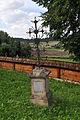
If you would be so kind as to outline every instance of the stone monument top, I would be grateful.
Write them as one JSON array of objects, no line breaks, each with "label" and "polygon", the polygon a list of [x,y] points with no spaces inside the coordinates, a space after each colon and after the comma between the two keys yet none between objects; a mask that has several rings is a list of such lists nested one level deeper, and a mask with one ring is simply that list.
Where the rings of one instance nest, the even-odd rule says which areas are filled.
[{"label": "stone monument top", "polygon": [[47,77],[50,73],[50,71],[43,68],[36,68],[34,69],[33,70],[33,71],[30,76],[31,77]]}]

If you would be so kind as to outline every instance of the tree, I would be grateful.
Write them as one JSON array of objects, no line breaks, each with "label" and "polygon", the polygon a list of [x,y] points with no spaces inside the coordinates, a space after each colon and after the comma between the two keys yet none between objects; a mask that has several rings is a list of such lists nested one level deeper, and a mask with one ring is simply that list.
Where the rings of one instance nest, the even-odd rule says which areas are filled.
[{"label": "tree", "polygon": [[8,44],[9,42],[10,36],[6,33],[8,32],[0,31],[0,44],[3,43],[4,43]]},{"label": "tree", "polygon": [[42,15],[43,21],[44,19],[43,25],[46,26],[50,25],[50,36],[60,41],[65,49],[65,50],[69,50],[70,53],[74,53],[76,60],[80,60],[80,52],[77,51],[80,51],[80,0],[32,0],[35,2],[39,4],[40,5],[42,5],[47,8],[47,12],[46,12],[43,14]]},{"label": "tree", "polygon": [[18,39],[18,42],[16,39],[16,48],[17,46],[16,51],[16,55],[20,56],[21,54],[21,43]]},{"label": "tree", "polygon": [[9,44],[10,44],[9,51],[9,56],[11,57],[15,57],[16,56],[16,52],[18,48],[17,47],[16,40],[13,38],[11,38]]},{"label": "tree", "polygon": [[27,57],[27,58],[31,57],[31,49],[30,45],[26,42],[22,42],[21,47],[21,49],[20,54],[21,52],[20,56],[23,57]]},{"label": "tree", "polygon": [[2,43],[0,47],[0,55],[3,56],[8,56],[9,54],[9,45],[5,43]]},{"label": "tree", "polygon": [[6,32],[0,31],[0,56],[6,56],[7,55],[9,57],[15,57],[17,55],[20,57],[24,57],[22,56],[26,57],[30,57],[31,55],[31,49],[30,45],[25,42],[24,39],[20,38],[14,38],[9,36]]}]

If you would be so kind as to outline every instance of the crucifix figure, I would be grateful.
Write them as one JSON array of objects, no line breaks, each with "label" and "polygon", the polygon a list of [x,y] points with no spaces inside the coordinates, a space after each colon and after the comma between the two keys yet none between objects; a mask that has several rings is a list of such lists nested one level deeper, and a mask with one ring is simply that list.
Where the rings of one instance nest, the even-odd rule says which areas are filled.
[{"label": "crucifix figure", "polygon": [[36,47],[37,49],[36,48],[38,60],[38,66],[40,69],[40,52],[39,48],[40,38],[38,38],[38,33],[40,33],[41,32],[43,36],[44,30],[42,28],[41,30],[37,28],[37,23],[40,21],[35,19],[37,18],[35,16],[34,21],[31,21],[35,24],[35,28],[31,27],[33,28],[29,28],[29,32],[26,33],[29,33],[30,37],[32,32],[33,33],[34,33],[36,37],[35,37],[34,41],[35,40]]}]

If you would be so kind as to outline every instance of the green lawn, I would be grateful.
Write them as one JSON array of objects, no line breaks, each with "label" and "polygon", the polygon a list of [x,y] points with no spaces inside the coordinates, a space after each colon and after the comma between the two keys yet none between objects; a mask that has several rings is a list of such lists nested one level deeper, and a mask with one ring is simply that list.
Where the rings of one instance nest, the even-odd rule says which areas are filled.
[{"label": "green lawn", "polygon": [[50,88],[52,92],[53,96],[53,100],[55,101],[55,105],[53,106],[45,107],[41,107],[36,105],[32,105],[29,101],[29,98],[31,94],[30,81],[30,80],[27,74],[19,72],[7,70],[0,69],[0,120],[80,120],[80,86],[78,85],[62,82],[56,81],[52,79],[50,79]]},{"label": "green lawn", "polygon": [[[66,62],[79,63],[80,63],[80,61],[74,61],[72,57],[47,57],[47,60],[56,60]],[[40,59],[45,60],[46,60],[46,57],[43,57]]]}]

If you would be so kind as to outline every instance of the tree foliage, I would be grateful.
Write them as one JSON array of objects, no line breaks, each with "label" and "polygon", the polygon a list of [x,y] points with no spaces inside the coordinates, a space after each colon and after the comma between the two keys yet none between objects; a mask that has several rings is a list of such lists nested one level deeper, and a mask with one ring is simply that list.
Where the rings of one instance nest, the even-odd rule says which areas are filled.
[{"label": "tree foliage", "polygon": [[40,5],[42,5],[47,8],[47,12],[46,12],[42,15],[43,21],[44,19],[43,25],[46,26],[50,25],[50,36],[54,38],[55,39],[60,40],[60,41],[65,49],[68,50],[69,50],[70,53],[74,53],[76,60],[80,59],[80,51],[79,53],[80,49],[80,0],[32,0],[35,2],[39,4]]},{"label": "tree foliage", "polygon": [[0,56],[17,57],[16,56],[18,55],[20,57],[30,57],[31,55],[31,49],[30,45],[26,42],[24,41],[20,41],[19,38],[15,39],[17,38],[13,38],[9,36],[6,32],[0,31]]}]

